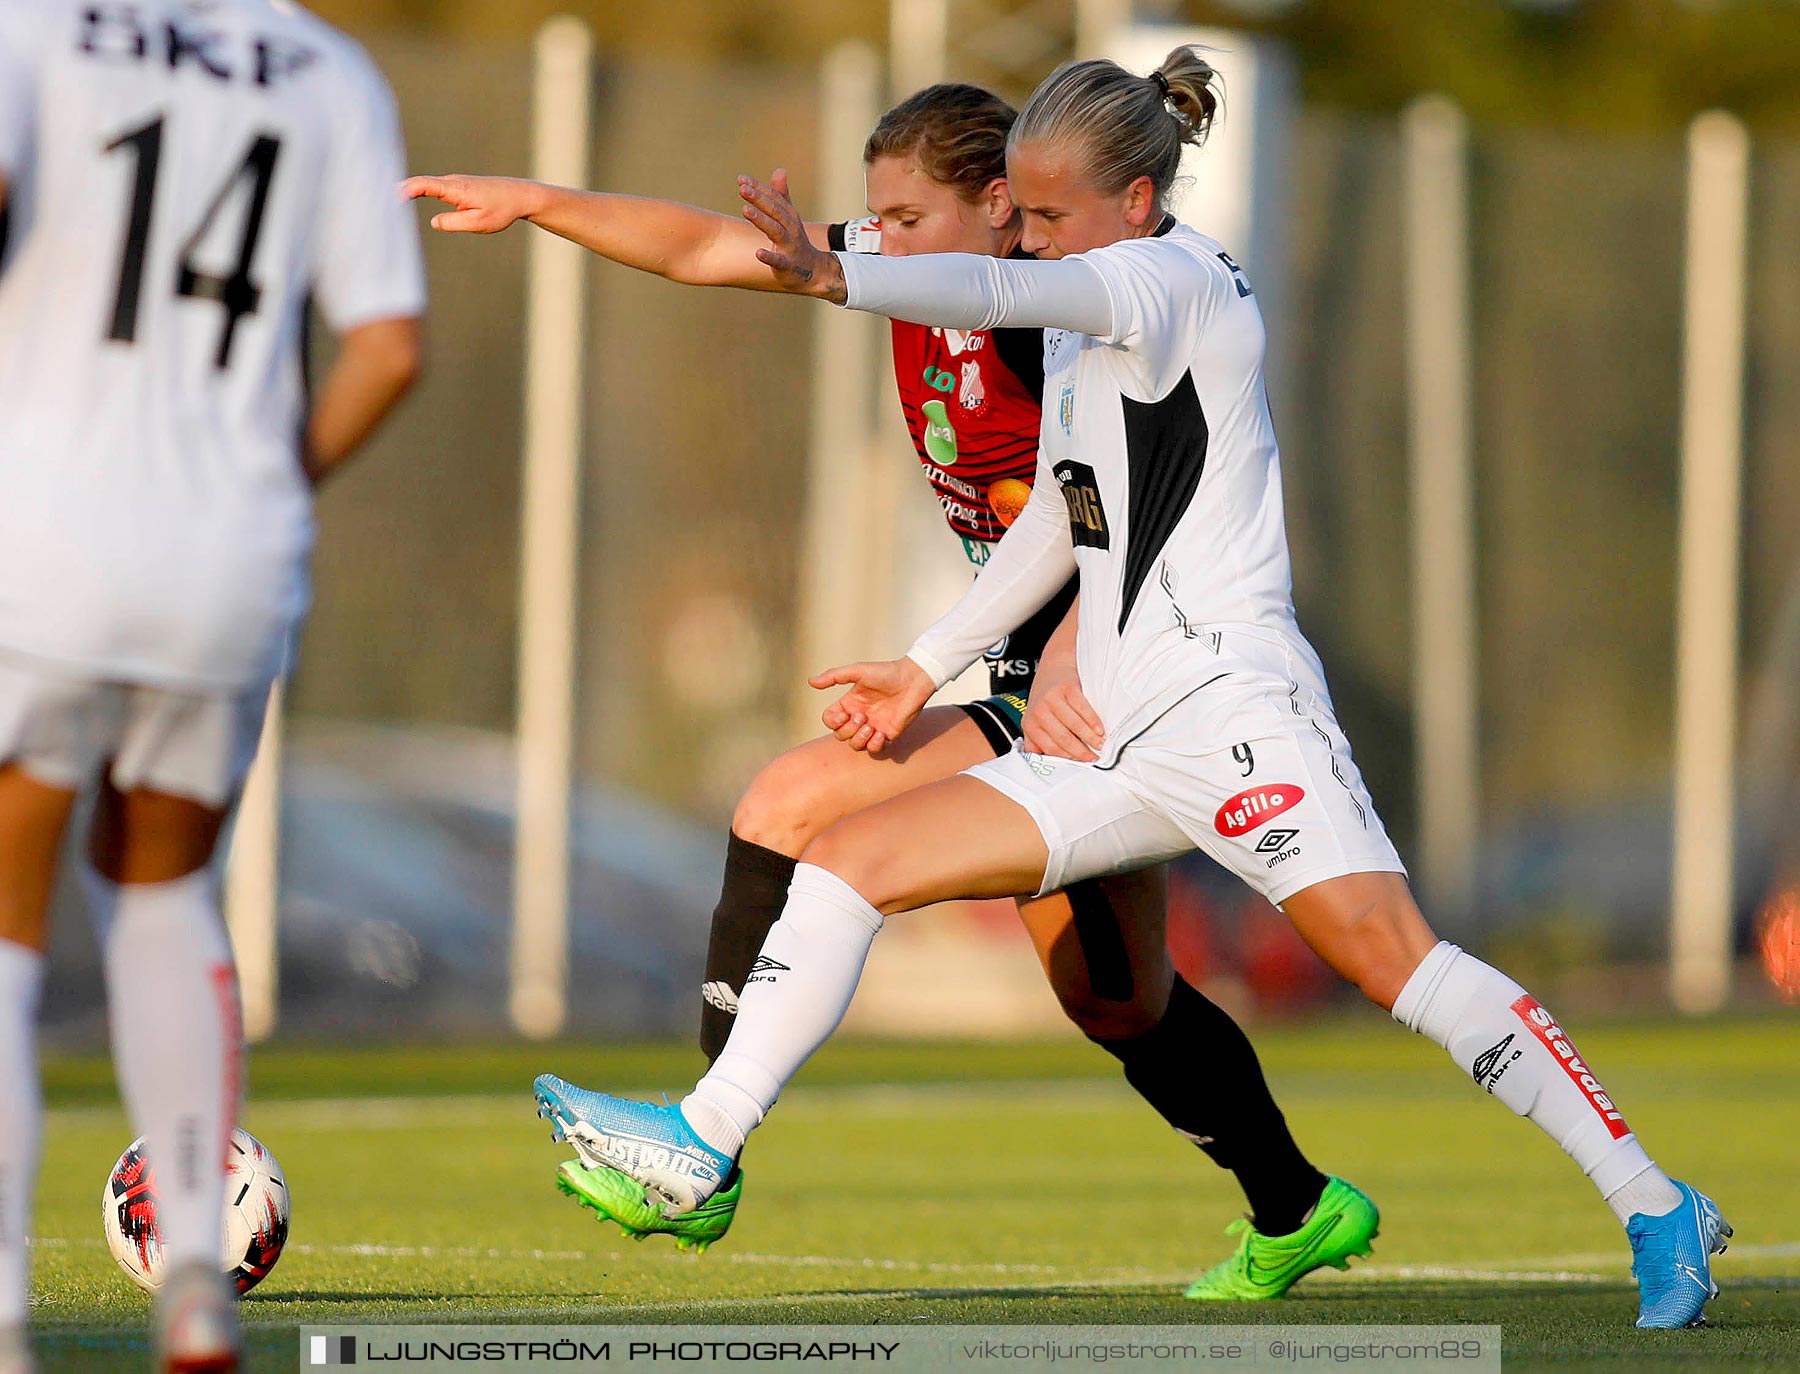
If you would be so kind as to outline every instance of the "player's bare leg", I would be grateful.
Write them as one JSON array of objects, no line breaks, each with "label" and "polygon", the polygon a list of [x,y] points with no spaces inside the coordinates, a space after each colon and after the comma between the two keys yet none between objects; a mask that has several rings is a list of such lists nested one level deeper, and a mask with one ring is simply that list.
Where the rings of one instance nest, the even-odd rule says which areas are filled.
[{"label": "player's bare leg", "polygon": [[1593,1181],[1630,1236],[1641,1293],[1639,1326],[1683,1326],[1700,1322],[1702,1305],[1718,1291],[1710,1276],[1709,1256],[1723,1250],[1732,1231],[1709,1198],[1670,1178],[1652,1162],[1617,1106],[1556,1020],[1514,980],[1432,934],[1401,874],[1364,872],[1320,882],[1288,898],[1283,907],[1299,932],[1323,959],[1402,1023],[1437,1043],[1489,1093],[1551,1135]]},{"label": "player's bare leg", "polygon": [[1302,890],[1283,903],[1283,910],[1298,932],[1325,962],[1355,985],[1375,1004],[1390,1012],[1406,982],[1439,941],[1416,904],[1403,874],[1371,871],[1332,879]]},{"label": "player's bare leg", "polygon": [[155,1339],[165,1374],[210,1374],[238,1369],[240,1341],[233,1288],[220,1271],[225,1149],[241,1099],[242,1036],[235,968],[224,929],[211,860],[228,811],[185,798],[146,790],[120,792],[107,782],[96,805],[85,884],[103,937],[115,1066],[126,1105],[157,1175],[159,1229],[164,1243],[165,1282],[157,1301]]},{"label": "player's bare leg", "polygon": [[1167,950],[1167,870],[1159,867],[1076,885],[1076,889],[1018,901],[1020,915],[1047,978],[1066,1016],[1086,1034],[1099,1042],[1125,1040],[1151,1032],[1164,1015],[1177,976]]},{"label": "player's bare leg", "polygon": [[48,907],[61,843],[75,799],[74,792],[44,784],[15,764],[0,765],[0,1374],[20,1374],[32,1368],[26,1331],[29,1277],[28,1239],[42,1128],[42,1109],[36,1050],[36,1018],[47,937]]}]

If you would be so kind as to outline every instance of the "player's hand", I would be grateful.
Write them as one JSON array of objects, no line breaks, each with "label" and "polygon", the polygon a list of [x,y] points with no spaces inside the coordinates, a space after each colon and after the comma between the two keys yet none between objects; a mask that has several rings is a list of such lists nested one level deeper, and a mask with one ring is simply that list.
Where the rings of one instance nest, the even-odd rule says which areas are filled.
[{"label": "player's hand", "polygon": [[808,680],[813,688],[823,690],[847,684],[852,689],[823,710],[822,719],[826,729],[854,749],[877,755],[910,725],[937,689],[932,680],[913,660],[904,657],[894,661],[852,664],[828,670]]},{"label": "player's hand", "polygon": [[409,200],[428,198],[442,201],[454,207],[453,211],[435,215],[430,222],[433,229],[453,233],[496,234],[533,213],[541,189],[536,183],[522,179],[451,174],[438,176],[415,176],[402,183],[401,192]]},{"label": "player's hand", "polygon": [[835,254],[818,249],[809,238],[806,227],[790,197],[787,171],[778,167],[767,186],[748,175],[738,177],[738,191],[744,203],[743,216],[770,240],[771,247],[758,250],[756,257],[771,268],[779,288],[797,294],[810,295],[843,304],[847,296],[841,265]]},{"label": "player's hand", "polygon": [[1022,721],[1023,742],[1033,754],[1087,762],[1095,761],[1106,737],[1100,717],[1081,690],[1072,662],[1062,666],[1047,659],[1040,662]]}]

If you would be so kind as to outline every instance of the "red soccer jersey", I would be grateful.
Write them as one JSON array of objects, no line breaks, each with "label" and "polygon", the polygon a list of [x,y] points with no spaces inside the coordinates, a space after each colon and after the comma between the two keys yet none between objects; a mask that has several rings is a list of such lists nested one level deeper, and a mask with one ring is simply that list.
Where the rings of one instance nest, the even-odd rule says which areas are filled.
[{"label": "red soccer jersey", "polygon": [[[892,335],[896,380],[908,430],[925,473],[972,562],[979,565],[1028,499],[1036,470],[1041,409],[1043,332],[1035,328],[966,332],[893,321]],[[867,220],[830,227],[830,243],[834,251],[879,252],[879,222]]]}]

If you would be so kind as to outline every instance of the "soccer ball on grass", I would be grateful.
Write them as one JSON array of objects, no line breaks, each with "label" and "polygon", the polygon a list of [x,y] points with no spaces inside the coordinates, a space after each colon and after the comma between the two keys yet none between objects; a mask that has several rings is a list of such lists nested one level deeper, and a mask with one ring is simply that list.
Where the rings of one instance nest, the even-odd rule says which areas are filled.
[{"label": "soccer ball on grass", "polygon": [[[234,1280],[240,1295],[255,1286],[273,1269],[287,1240],[291,1214],[289,1195],[283,1171],[264,1145],[241,1128],[233,1130],[228,1146],[225,1179],[225,1219],[220,1268]],[[102,1198],[104,1232],[113,1257],[128,1276],[146,1291],[156,1292],[164,1278],[163,1244],[158,1227],[154,1177],[144,1155],[144,1140],[140,1137],[125,1150],[111,1171]]]}]

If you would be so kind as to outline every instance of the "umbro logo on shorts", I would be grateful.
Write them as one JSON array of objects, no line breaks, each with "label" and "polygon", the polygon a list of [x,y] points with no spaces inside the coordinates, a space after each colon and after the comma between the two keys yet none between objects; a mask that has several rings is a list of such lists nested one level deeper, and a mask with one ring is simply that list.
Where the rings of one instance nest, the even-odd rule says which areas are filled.
[{"label": "umbro logo on shorts", "polygon": [[1278,853],[1300,835],[1298,829],[1271,829],[1255,847],[1255,853]]}]

